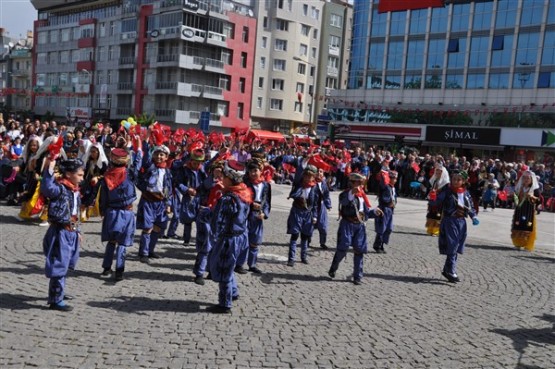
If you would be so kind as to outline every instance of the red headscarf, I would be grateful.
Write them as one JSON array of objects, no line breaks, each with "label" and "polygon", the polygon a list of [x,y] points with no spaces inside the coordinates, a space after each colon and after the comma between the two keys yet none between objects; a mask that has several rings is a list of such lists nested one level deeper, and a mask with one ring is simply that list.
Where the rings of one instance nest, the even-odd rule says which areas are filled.
[{"label": "red headscarf", "polygon": [[238,196],[241,200],[249,205],[253,202],[253,193],[251,189],[245,184],[244,183],[240,183],[240,184],[233,186],[224,186],[223,190],[225,191],[223,192],[231,192]]}]

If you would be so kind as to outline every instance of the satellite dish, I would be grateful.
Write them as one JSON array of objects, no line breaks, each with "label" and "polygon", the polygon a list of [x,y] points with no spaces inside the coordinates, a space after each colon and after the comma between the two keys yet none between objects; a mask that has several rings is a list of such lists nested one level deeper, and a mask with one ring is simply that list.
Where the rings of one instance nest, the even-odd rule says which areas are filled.
[{"label": "satellite dish", "polygon": [[15,46],[13,42],[9,42],[8,44],[9,48],[13,48]]},{"label": "satellite dish", "polygon": [[251,17],[255,16],[254,15],[253,11],[250,9],[248,11],[248,15]]}]

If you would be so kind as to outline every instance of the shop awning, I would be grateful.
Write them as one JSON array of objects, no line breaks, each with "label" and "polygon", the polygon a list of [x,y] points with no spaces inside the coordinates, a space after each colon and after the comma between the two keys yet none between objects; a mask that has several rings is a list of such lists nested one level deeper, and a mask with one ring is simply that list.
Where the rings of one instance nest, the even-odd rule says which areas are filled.
[{"label": "shop awning", "polygon": [[281,142],[285,142],[285,137],[279,132],[270,131],[264,130],[259,130],[251,129],[248,134],[247,136],[247,140],[251,140],[255,139],[273,141]]}]

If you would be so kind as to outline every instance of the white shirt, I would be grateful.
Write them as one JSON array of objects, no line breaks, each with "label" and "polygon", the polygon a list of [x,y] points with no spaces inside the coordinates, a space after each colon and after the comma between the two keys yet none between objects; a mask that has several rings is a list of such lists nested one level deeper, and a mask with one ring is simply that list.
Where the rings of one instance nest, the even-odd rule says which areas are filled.
[{"label": "white shirt", "polygon": [[[365,211],[364,210],[363,201],[358,201],[358,205],[359,207],[358,211],[361,212]],[[348,197],[349,201],[354,201],[355,199],[355,198],[354,194],[350,191],[349,190]]]},{"label": "white shirt", "polygon": [[255,192],[255,199],[253,199],[257,202],[261,202],[263,200],[261,199],[262,195],[263,185],[264,185],[262,181],[261,183],[253,185]]}]

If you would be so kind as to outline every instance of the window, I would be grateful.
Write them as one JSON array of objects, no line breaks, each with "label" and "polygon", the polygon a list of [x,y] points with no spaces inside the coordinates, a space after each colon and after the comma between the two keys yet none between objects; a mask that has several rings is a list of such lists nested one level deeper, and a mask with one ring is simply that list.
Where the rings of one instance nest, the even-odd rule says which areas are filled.
[{"label": "window", "polygon": [[262,48],[266,48],[267,46],[267,37],[263,36],[265,37],[262,37],[261,46]]},{"label": "window", "polygon": [[299,101],[295,101],[294,111],[297,112],[302,113],[303,107],[303,103]]},{"label": "window", "polygon": [[406,22],[406,12],[392,12],[391,15],[390,31],[390,35],[394,36],[395,35],[403,35],[405,34]]},{"label": "window", "polygon": [[265,69],[266,65],[266,57],[261,57],[260,60],[260,67],[261,69]]},{"label": "window", "polygon": [[308,46],[304,44],[300,44],[299,51],[299,55],[302,56],[306,56],[308,53]]},{"label": "window", "polygon": [[406,69],[422,69],[423,65],[424,57],[424,50],[425,40],[409,40],[408,43],[407,58],[406,65]]},{"label": "window", "polygon": [[263,88],[264,84],[264,79],[263,77],[259,77],[258,86],[259,88]]},{"label": "window", "polygon": [[262,97],[258,97],[257,100],[256,108],[257,107],[259,109],[261,109],[263,104],[263,99]]},{"label": "window", "polygon": [[403,62],[403,55],[404,41],[396,41],[394,42],[390,42],[388,53],[387,62],[387,68],[390,70],[401,69]]},{"label": "window", "polygon": [[526,0],[526,6],[523,6],[522,10],[521,19],[521,23],[520,21],[521,26],[532,25],[540,25],[543,13],[544,0]]},{"label": "window", "polygon": [[329,43],[330,48],[336,49],[340,48],[341,42],[341,38],[337,36],[331,35],[330,34]]},{"label": "window", "polygon": [[285,71],[286,69],[286,61],[281,59],[275,59],[273,65],[273,70],[280,71]]},{"label": "window", "polygon": [[491,73],[489,76],[489,88],[492,89],[507,89],[509,86],[509,74],[507,73]]},{"label": "window", "polygon": [[491,24],[491,20],[493,12],[493,2],[478,2],[474,4],[474,9],[473,28],[476,30],[489,30]]},{"label": "window", "polygon": [[485,67],[487,61],[488,47],[489,37],[486,36],[482,37],[471,37],[470,53],[469,62],[469,67]]},{"label": "window", "polygon": [[427,19],[428,9],[422,9],[418,10],[412,10],[410,16],[410,35],[419,34],[424,34],[426,31],[427,23]]},{"label": "window", "polygon": [[311,56],[312,58],[316,58],[317,56],[317,48],[313,47],[312,49],[311,47]]},{"label": "window", "polygon": [[305,75],[306,73],[306,64],[300,63],[298,65],[297,73],[300,74]]},{"label": "window", "polygon": [[448,50],[446,50],[450,53],[455,53],[459,52],[459,39],[450,39],[448,45]]},{"label": "window", "polygon": [[454,32],[460,31],[461,32],[465,32],[469,29],[470,8],[470,4],[458,4],[453,6],[453,14],[452,18],[451,31]]},{"label": "window", "polygon": [[475,74],[469,73],[467,77],[467,83],[466,88],[469,89],[483,89],[485,86],[485,74]]},{"label": "window", "polygon": [[341,15],[335,14],[331,14],[330,25],[336,27],[341,28],[343,24],[343,18]]},{"label": "window", "polygon": [[71,53],[71,61],[72,63],[76,63],[80,61],[80,50],[72,50]]},{"label": "window", "polygon": [[245,91],[246,79],[242,77],[240,77],[239,82],[239,88],[241,93],[245,93]]},{"label": "window", "polygon": [[378,9],[374,9],[373,12],[371,26],[371,35],[372,37],[381,36],[385,36],[386,32],[387,20],[387,13],[378,13]]},{"label": "window", "polygon": [[59,55],[59,63],[68,63],[69,61],[69,51],[65,50],[67,51],[61,51]]},{"label": "window", "polygon": [[368,60],[368,68],[372,70],[379,70],[383,69],[383,58],[385,50],[385,44],[382,42],[371,42]]},{"label": "window", "polygon": [[315,7],[312,7],[311,10],[311,17],[317,20],[319,19],[320,10]]},{"label": "window", "polygon": [[284,80],[282,79],[273,79],[272,82],[272,90],[278,90],[283,91],[284,89]]},{"label": "window", "polygon": [[240,59],[241,66],[242,68],[246,68],[247,66],[247,53],[245,52],[241,52],[241,61]]},{"label": "window", "polygon": [[244,103],[240,102],[239,102],[237,106],[237,118],[242,119],[243,119],[244,111]]},{"label": "window", "polygon": [[313,39],[316,39],[314,40],[318,39],[318,29],[314,29],[313,32]]},{"label": "window", "polygon": [[243,26],[242,39],[243,42],[248,43],[249,39],[249,28],[247,26]]},{"label": "window", "polygon": [[301,24],[301,33],[303,36],[307,36],[307,37],[309,36],[310,28],[309,26],[303,24],[302,26]]},{"label": "window", "polygon": [[405,76],[404,89],[420,89],[421,87],[421,83],[422,79],[420,74],[406,74]]},{"label": "window", "polygon": [[92,24],[88,24],[86,25],[82,25],[80,28],[80,38],[89,38],[94,37],[94,25]]},{"label": "window", "polygon": [[518,36],[516,57],[515,64],[520,65],[532,65],[536,63],[539,43],[539,33],[536,32],[532,33],[523,33],[521,32]]},{"label": "window", "polygon": [[533,89],[534,74],[535,73],[522,71],[523,72],[514,73],[513,82],[513,89]]},{"label": "window", "polygon": [[107,60],[114,60],[114,47],[112,46],[108,46],[108,56]]},{"label": "window", "polygon": [[493,36],[492,49],[493,50],[503,50],[504,46],[504,36],[502,35],[496,35],[498,36]]},{"label": "window", "polygon": [[285,0],[277,0],[277,4],[276,5],[278,9],[283,9],[284,1]]},{"label": "window", "polygon": [[287,51],[287,40],[280,39],[276,39],[275,41],[275,45],[274,49],[280,51]]},{"label": "window", "polygon": [[[456,50],[461,50],[461,52],[455,51],[448,53],[448,68],[464,68],[465,58],[466,42],[466,38],[459,38],[455,45],[451,44],[451,46],[456,46]],[[448,42],[451,43],[452,39]]]},{"label": "window", "polygon": [[270,102],[270,110],[279,110],[279,111],[283,110],[283,100],[279,99],[271,99]]},{"label": "window", "polygon": [[[546,31],[545,34],[544,43],[541,60],[543,65],[555,65],[555,31]],[[555,4],[553,4],[553,8],[555,8]]]},{"label": "window", "polygon": [[51,31],[50,32],[50,36],[49,34],[50,43],[57,43],[58,41],[58,32],[57,30],[53,30]]},{"label": "window", "polygon": [[263,20],[263,28],[267,29],[268,27],[268,17],[264,17]]},{"label": "window", "polygon": [[444,64],[445,48],[445,39],[439,39],[437,40],[430,40],[428,48],[428,55],[427,68],[435,68],[439,67],[442,68]]},{"label": "window", "polygon": [[292,10],[292,4],[293,0],[287,0],[287,9],[290,13]]},{"label": "window", "polygon": [[303,16],[307,16],[308,14],[308,6],[307,4],[303,4],[303,11],[302,9]]},{"label": "window", "polygon": [[551,86],[551,72],[540,72],[538,78],[538,82],[537,87],[540,88],[550,88]]},{"label": "window", "polygon": [[448,11],[448,7],[440,7],[436,8],[432,8],[432,20],[430,27],[430,33],[446,33],[447,29]]},{"label": "window", "polygon": [[38,32],[38,36],[37,41],[38,44],[46,44],[48,41],[48,32],[46,31],[42,31],[44,32]]},{"label": "window", "polygon": [[289,22],[285,20],[280,19],[276,19],[276,25],[275,29],[277,30],[284,31],[288,31]]},{"label": "window", "polygon": [[37,64],[47,64],[47,53],[37,53]]},{"label": "window", "polygon": [[304,84],[299,82],[296,85],[296,92],[303,93],[304,93]]},{"label": "window", "polygon": [[68,28],[61,30],[61,41],[64,42],[70,41],[70,29]]},{"label": "window", "polygon": [[499,1],[497,4],[497,8],[495,28],[497,29],[502,28],[510,28],[515,26],[515,22],[516,18],[518,2],[510,1]]},{"label": "window", "polygon": [[106,26],[105,22],[101,22],[100,24],[99,22],[99,37],[105,37],[106,35]]},{"label": "window", "polygon": [[115,32],[116,25],[115,21],[110,21],[110,26],[109,35],[112,36],[116,33]]}]

